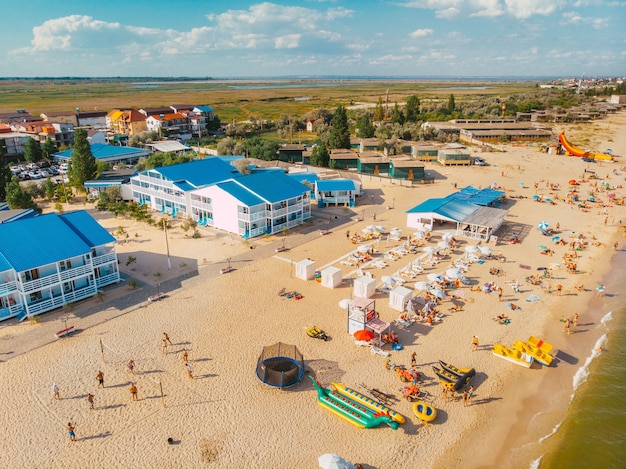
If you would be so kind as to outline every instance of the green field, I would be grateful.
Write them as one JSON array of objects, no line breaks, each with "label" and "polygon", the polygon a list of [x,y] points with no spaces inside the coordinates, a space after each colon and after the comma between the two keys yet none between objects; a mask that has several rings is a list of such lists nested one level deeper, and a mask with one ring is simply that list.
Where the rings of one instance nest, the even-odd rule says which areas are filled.
[{"label": "green field", "polygon": [[320,108],[334,109],[340,104],[346,105],[365,102],[376,103],[380,97],[385,101],[388,90],[390,107],[397,102],[402,104],[407,96],[417,95],[422,102],[445,102],[452,93],[458,103],[476,96],[504,97],[536,90],[536,82],[492,82],[372,81],[323,80],[315,81],[236,81],[194,80],[182,81],[144,78],[138,79],[69,79],[0,79],[0,112],[12,112],[18,109],[25,109],[35,116],[45,112],[66,111],[79,108],[83,111],[157,107],[168,106],[172,104],[204,104],[212,106],[223,122],[245,120],[252,117],[258,119],[276,119],[282,114],[301,116],[310,111]]}]

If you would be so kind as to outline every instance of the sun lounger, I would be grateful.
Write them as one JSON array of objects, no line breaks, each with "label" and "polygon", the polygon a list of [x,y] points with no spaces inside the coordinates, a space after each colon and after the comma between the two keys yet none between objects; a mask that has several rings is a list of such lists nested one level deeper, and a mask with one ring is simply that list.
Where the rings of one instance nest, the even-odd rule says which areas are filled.
[{"label": "sun lounger", "polygon": [[355,338],[354,342],[356,346],[370,346],[370,342],[368,341],[360,340],[356,340]]},{"label": "sun lounger", "polygon": [[371,353],[374,354],[380,355],[386,357],[390,355],[389,352],[387,352],[373,345],[369,347],[371,348],[370,349]]}]

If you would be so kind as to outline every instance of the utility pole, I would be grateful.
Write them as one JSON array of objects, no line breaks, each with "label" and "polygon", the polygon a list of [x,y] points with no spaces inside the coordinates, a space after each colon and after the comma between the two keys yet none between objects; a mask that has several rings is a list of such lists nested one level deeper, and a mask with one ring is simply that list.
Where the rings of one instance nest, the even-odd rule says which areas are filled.
[{"label": "utility pole", "polygon": [[171,263],[169,250],[169,246],[167,234],[167,222],[164,218],[163,223],[163,225],[165,238],[166,246],[167,260],[168,270],[171,270]]}]

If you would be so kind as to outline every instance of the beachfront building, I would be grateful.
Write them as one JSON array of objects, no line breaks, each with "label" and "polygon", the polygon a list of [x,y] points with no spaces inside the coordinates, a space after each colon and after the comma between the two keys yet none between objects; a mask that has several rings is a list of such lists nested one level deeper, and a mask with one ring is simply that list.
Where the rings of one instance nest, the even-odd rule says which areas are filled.
[{"label": "beachfront building", "polygon": [[302,155],[305,150],[305,146],[300,144],[283,144],[278,148],[277,152],[279,161],[294,163],[301,163],[303,160]]},{"label": "beachfront building", "polygon": [[147,204],[153,210],[176,217],[192,218],[202,226],[210,226],[236,234],[245,239],[266,234],[275,234],[301,224],[311,216],[310,199],[310,188],[289,177],[282,171],[260,171],[247,175],[241,174],[232,166],[217,157],[143,171],[131,179],[133,199],[141,205]]},{"label": "beachfront building", "polygon": [[471,186],[468,186],[446,197],[429,199],[407,211],[407,227],[419,230],[430,231],[435,227],[435,223],[443,224],[447,222],[456,224],[456,234],[462,236],[478,240],[487,241],[492,237],[503,224],[507,211],[496,207],[501,203],[504,192],[491,189],[476,189]]},{"label": "beachfront building", "polygon": [[441,164],[445,166],[452,165],[470,165],[472,161],[471,156],[468,150],[464,147],[453,147],[455,146],[441,149],[438,152],[438,156],[437,161]]},{"label": "beachfront building", "polygon": [[317,201],[318,208],[333,204],[336,206],[341,205],[351,207],[356,207],[356,202],[357,188],[354,181],[347,179],[328,179],[324,180],[317,180],[315,183],[315,195],[314,197]]},{"label": "beachfront building", "polygon": [[329,161],[332,167],[345,170],[352,169],[357,169],[358,165],[359,157],[358,153],[347,149],[332,149],[329,157]]},{"label": "beachfront building", "polygon": [[363,174],[380,175],[388,176],[389,172],[389,161],[382,153],[374,151],[365,151],[360,153],[357,163],[358,172]]},{"label": "beachfront building", "polygon": [[423,163],[408,157],[398,157],[390,159],[389,164],[389,177],[397,179],[420,180],[425,180],[425,167]]},{"label": "beachfront building", "polygon": [[442,146],[434,143],[422,142],[420,143],[416,143],[411,146],[411,156],[417,160],[425,162],[432,162],[437,161],[439,149]]},{"label": "beachfront building", "polygon": [[21,320],[27,317],[34,316],[95,295],[100,288],[120,281],[114,238],[85,211],[78,211],[59,215],[53,213],[0,224],[0,238],[7,241],[0,244],[0,320],[16,317]]},{"label": "beachfront building", "polygon": [[[136,165],[140,158],[149,156],[150,151],[144,149],[129,147],[124,147],[113,145],[95,143],[90,145],[92,154],[97,161],[107,162],[113,164],[125,164]],[[54,162],[67,163],[71,162],[73,148],[52,154]]]}]

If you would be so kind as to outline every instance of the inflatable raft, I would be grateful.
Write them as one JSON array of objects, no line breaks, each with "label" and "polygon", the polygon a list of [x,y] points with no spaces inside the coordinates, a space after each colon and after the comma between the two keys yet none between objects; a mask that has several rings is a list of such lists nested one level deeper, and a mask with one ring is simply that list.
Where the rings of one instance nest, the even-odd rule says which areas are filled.
[{"label": "inflatable raft", "polygon": [[431,405],[422,401],[419,401],[414,403],[412,407],[414,413],[418,419],[426,423],[433,421],[437,417],[437,412],[435,408]]},{"label": "inflatable raft", "polygon": [[[433,370],[438,377],[442,385],[447,388],[456,391],[460,390],[469,383],[476,373],[473,368],[461,371],[459,368],[451,367],[455,370],[458,370],[458,372],[451,371],[451,369],[443,369],[433,366],[432,367]],[[452,366],[447,364],[446,364],[448,366]]]},{"label": "inflatable raft", "polygon": [[405,422],[404,417],[391,409],[358,392],[339,383],[331,383],[335,390],[327,389],[322,387],[315,378],[309,376],[317,391],[319,405],[339,417],[360,428],[372,428],[385,424],[396,430],[400,424]]}]

